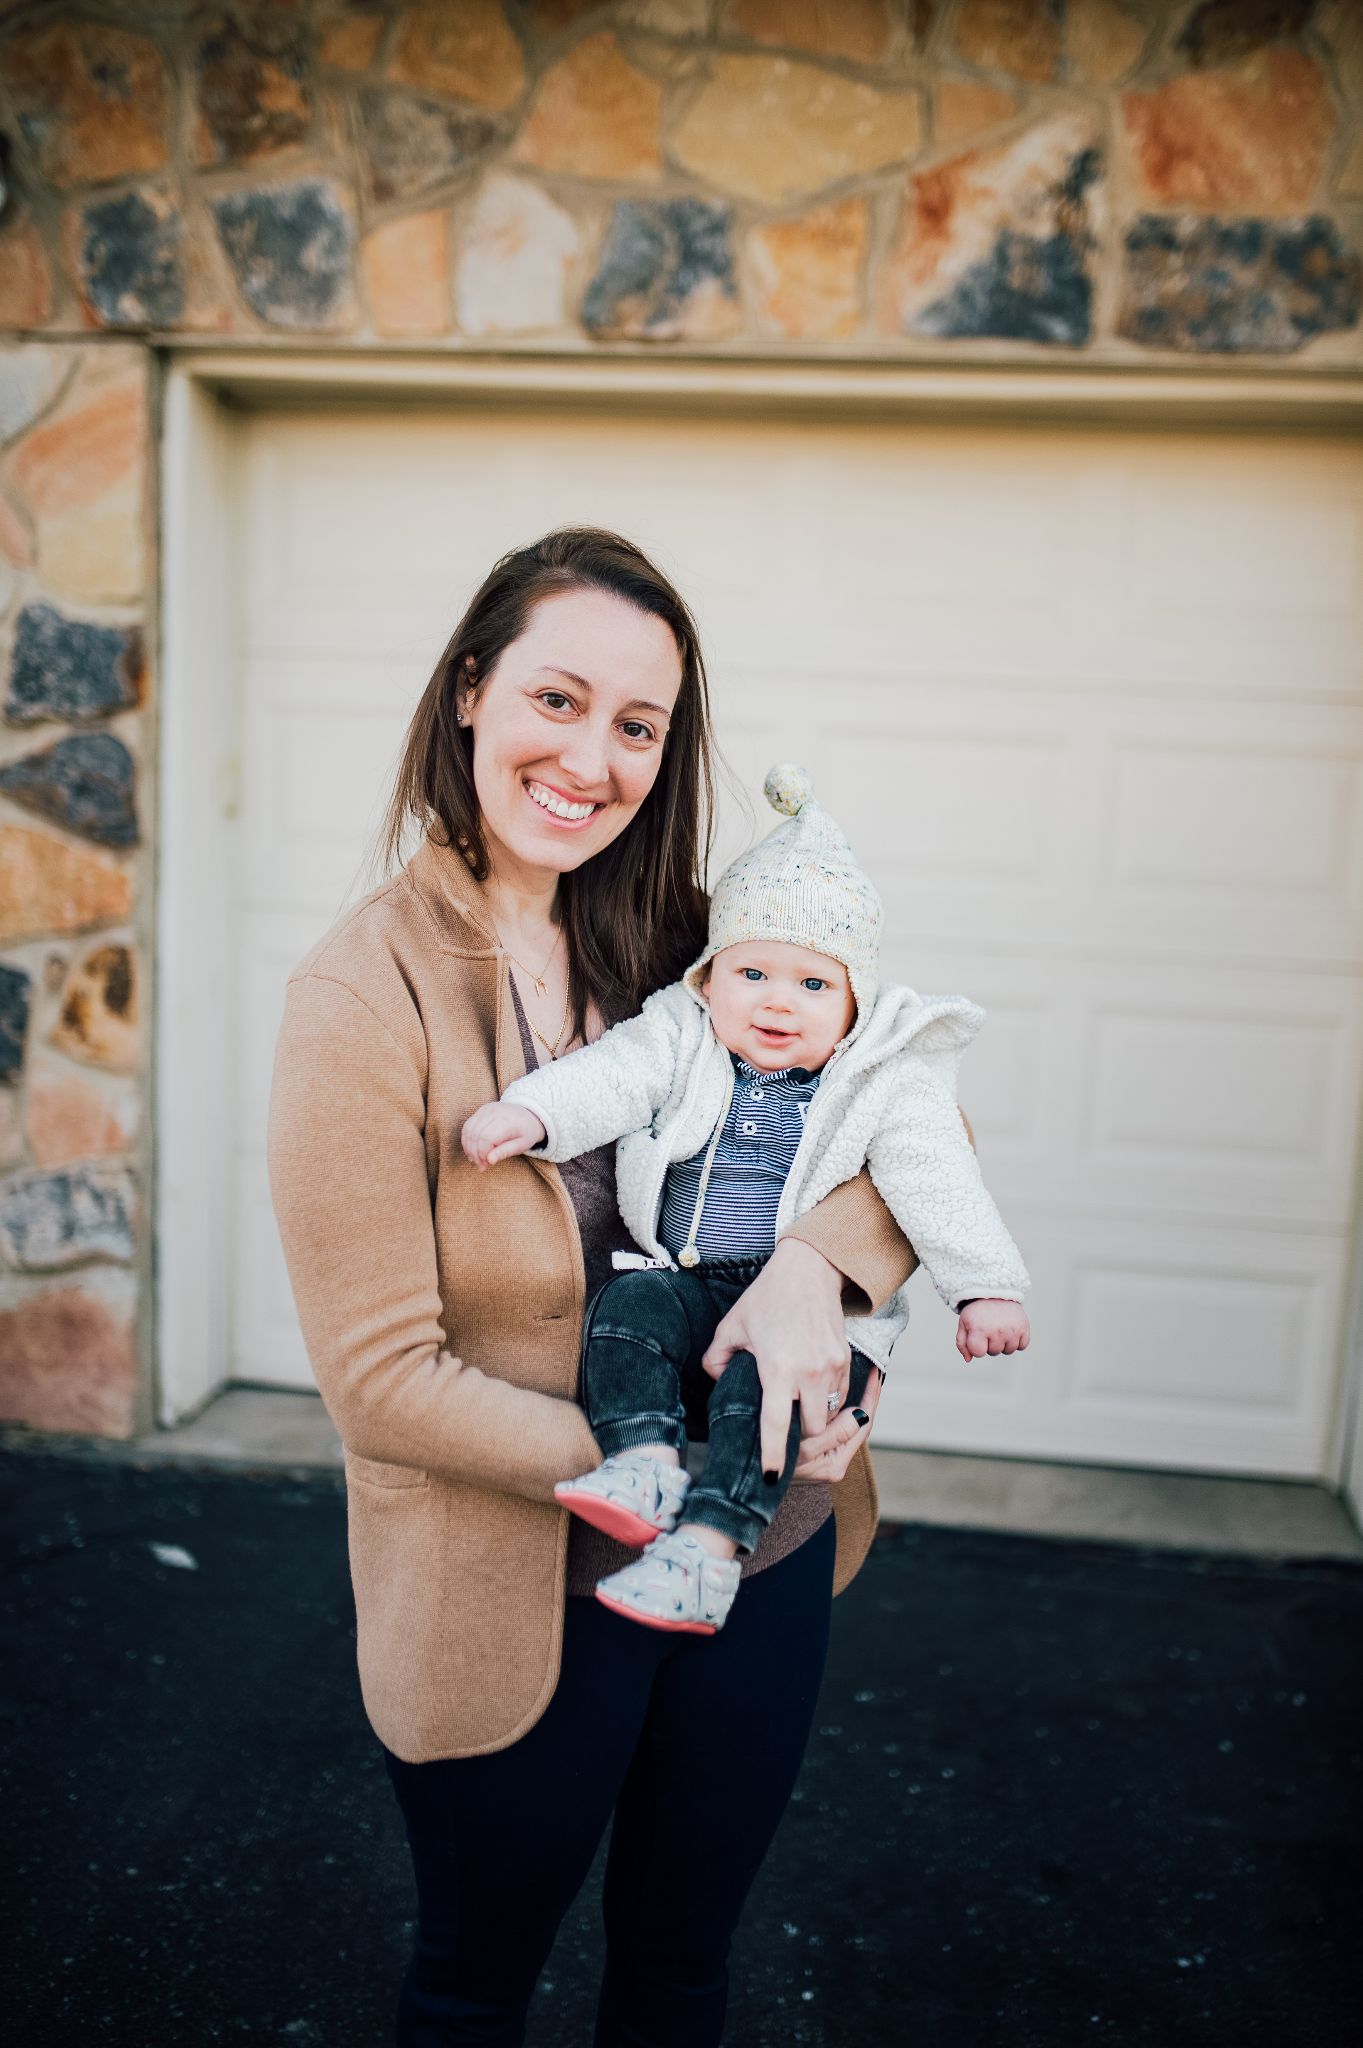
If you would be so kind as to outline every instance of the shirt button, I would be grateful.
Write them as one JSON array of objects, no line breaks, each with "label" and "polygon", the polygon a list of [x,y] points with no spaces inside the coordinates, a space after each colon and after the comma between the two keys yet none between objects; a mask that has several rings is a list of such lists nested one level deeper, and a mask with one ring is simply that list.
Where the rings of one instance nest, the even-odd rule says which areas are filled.
[{"label": "shirt button", "polygon": [[748,1091],[750,1101],[760,1101],[764,1100],[764,1090],[758,1086],[752,1086]]},{"label": "shirt button", "polygon": [[745,1120],[742,1124],[741,1128],[744,1135],[755,1135],[757,1131],[757,1126],[755,1122],[750,1120]]}]

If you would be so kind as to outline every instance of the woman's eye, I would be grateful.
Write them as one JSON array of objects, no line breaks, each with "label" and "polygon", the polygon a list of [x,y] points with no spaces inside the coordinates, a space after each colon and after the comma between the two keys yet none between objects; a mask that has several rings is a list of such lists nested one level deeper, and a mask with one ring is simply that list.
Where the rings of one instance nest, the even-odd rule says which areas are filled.
[{"label": "woman's eye", "polygon": [[652,728],[642,721],[631,720],[623,722],[622,729],[628,739],[639,741],[650,742],[655,736]]},{"label": "woman's eye", "polygon": [[552,710],[560,710],[571,707],[572,701],[565,693],[551,690],[540,693],[540,701],[548,708]]}]

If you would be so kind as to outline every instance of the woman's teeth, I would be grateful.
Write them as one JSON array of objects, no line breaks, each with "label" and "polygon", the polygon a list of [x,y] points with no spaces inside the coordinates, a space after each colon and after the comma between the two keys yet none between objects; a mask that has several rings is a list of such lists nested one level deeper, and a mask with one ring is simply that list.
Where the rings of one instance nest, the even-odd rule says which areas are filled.
[{"label": "woman's teeth", "polygon": [[524,786],[531,797],[540,807],[567,821],[580,822],[592,815],[600,806],[593,802],[572,803],[537,782],[527,781]]}]

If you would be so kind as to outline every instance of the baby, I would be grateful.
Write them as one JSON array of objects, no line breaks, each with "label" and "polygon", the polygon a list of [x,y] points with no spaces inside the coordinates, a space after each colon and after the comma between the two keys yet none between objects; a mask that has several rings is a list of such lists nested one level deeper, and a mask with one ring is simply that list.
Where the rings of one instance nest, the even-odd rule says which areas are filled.
[{"label": "baby", "polygon": [[[565,1508],[644,1553],[597,1585],[598,1600],[651,1627],[712,1635],[725,1622],[740,1581],[739,1552],[751,1554],[789,1485],[800,1445],[799,1408],[793,1408],[783,1471],[763,1473],[758,1441],[762,1390],[753,1354],[739,1351],[712,1384],[699,1363],[719,1322],[771,1255],[780,1231],[865,1165],[948,1307],[959,1312],[958,1348],[1012,1351],[1028,1343],[1026,1267],[984,1185],[955,1100],[956,1069],[985,1012],[962,996],[921,998],[908,988],[878,985],[880,901],[799,769],[779,767],[766,780],[767,798],[788,820],[726,870],[713,893],[707,949],[686,974],[597,1041],[520,1079],[463,1125],[463,1150],[480,1169],[526,1151],[559,1162],[615,1139],[619,1211],[644,1255],[600,1289],[586,1312],[582,1360],[582,1403],[605,1462],[554,1490]],[[908,1322],[903,1289],[873,1314],[848,1318],[854,1403]],[[685,1468],[688,1423],[704,1412],[709,1425],[705,1472],[693,1485]]]}]

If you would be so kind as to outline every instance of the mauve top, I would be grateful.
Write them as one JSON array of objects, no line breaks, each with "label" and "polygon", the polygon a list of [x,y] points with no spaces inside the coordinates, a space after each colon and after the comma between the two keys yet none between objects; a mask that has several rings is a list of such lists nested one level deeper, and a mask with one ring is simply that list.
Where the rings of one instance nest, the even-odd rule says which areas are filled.
[{"label": "mauve top", "polygon": [[[558,1166],[574,1210],[582,1243],[587,1301],[613,1276],[612,1255],[616,1250],[638,1251],[619,1214],[615,1182],[614,1145],[607,1144]],[[779,1560],[811,1537],[833,1512],[830,1486],[820,1481],[793,1484],[752,1554],[742,1560],[741,1577],[748,1577]],[[637,1557],[638,1553],[575,1517],[571,1521],[567,1561],[566,1591],[570,1595],[592,1595],[599,1580]],[[527,1069],[541,1064],[537,1044],[530,1031],[513,973],[510,982],[517,1023]]]}]

